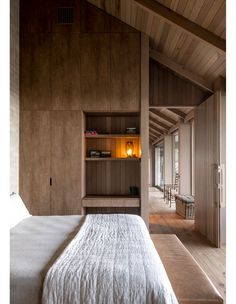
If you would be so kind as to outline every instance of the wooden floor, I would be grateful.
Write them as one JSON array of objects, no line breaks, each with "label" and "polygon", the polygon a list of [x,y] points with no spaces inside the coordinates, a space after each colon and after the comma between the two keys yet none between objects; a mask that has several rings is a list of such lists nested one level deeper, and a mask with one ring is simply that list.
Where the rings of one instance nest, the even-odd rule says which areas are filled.
[{"label": "wooden floor", "polygon": [[202,235],[194,230],[194,220],[185,220],[174,212],[171,213],[150,214],[149,218],[150,222],[150,233],[175,234],[179,238],[208,276],[217,289],[225,300],[226,296],[225,273],[226,266],[225,259],[225,248],[216,248],[211,245]]}]

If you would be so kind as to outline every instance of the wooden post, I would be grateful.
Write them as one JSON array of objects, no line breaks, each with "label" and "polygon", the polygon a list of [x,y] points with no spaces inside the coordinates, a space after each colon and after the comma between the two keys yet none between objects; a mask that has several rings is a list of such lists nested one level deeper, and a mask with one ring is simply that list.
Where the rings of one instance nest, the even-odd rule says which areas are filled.
[{"label": "wooden post", "polygon": [[149,142],[149,37],[145,34],[141,33],[141,148],[142,152],[141,161],[141,215],[147,226],[149,229],[149,222],[148,193],[149,168],[148,164]]}]

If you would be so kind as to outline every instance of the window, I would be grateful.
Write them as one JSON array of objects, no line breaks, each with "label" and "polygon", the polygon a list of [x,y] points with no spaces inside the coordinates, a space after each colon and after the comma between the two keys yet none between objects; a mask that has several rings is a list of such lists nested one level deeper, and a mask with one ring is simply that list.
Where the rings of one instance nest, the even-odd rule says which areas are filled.
[{"label": "window", "polygon": [[164,185],[164,144],[162,143],[156,147],[155,148],[155,185],[160,186],[158,187],[163,187]]},{"label": "window", "polygon": [[175,185],[176,177],[179,173],[179,137],[178,130],[177,132],[173,134],[173,142],[172,146],[173,148],[173,168],[172,175],[173,185],[174,183]]}]

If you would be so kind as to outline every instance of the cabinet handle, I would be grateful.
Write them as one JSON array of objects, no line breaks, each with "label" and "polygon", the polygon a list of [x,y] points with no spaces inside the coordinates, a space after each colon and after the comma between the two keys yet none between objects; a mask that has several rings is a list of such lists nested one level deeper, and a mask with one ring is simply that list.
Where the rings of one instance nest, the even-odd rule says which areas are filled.
[{"label": "cabinet handle", "polygon": [[50,176],[50,186],[52,186],[52,178]]}]

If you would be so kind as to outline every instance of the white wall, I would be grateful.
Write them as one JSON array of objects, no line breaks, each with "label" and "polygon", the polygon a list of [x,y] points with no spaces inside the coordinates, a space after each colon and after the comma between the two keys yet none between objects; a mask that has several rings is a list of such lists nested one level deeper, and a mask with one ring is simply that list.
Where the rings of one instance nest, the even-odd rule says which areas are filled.
[{"label": "white wall", "polygon": [[182,194],[191,195],[191,127],[190,123],[181,123],[179,126],[179,173],[180,177],[179,184],[179,193]]},{"label": "white wall", "polygon": [[19,183],[19,1],[15,0],[11,0],[10,7],[10,41],[11,45],[10,50],[10,193],[14,192],[18,193]]}]

